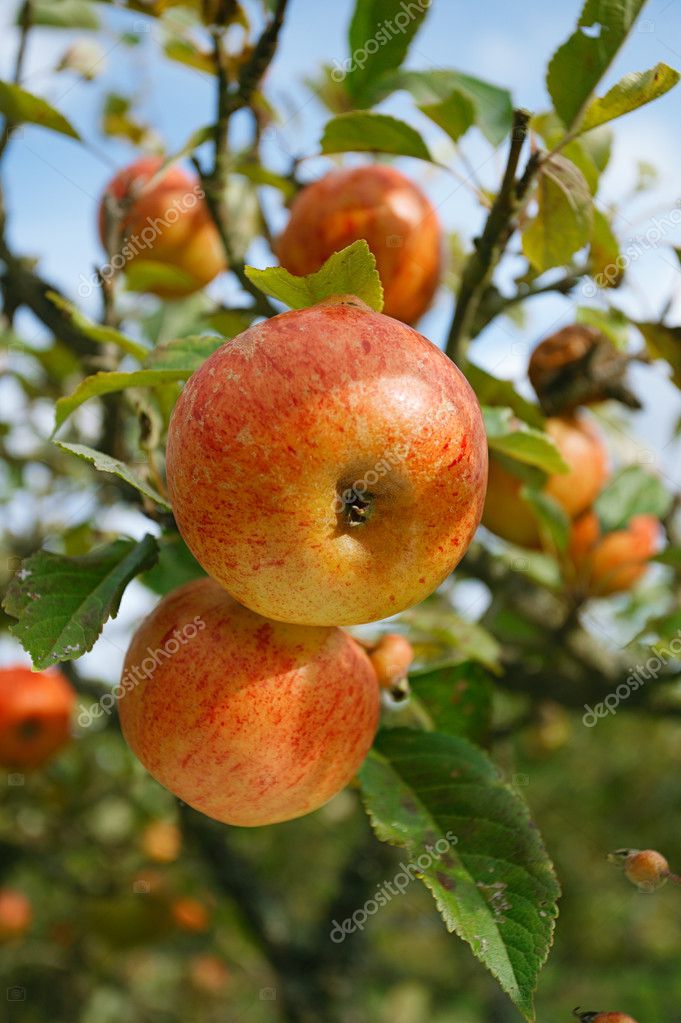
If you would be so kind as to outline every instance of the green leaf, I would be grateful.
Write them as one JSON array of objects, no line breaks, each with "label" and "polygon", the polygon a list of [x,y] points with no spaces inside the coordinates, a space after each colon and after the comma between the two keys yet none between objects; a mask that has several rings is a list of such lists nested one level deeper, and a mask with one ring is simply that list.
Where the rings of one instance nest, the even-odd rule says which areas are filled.
[{"label": "green leaf", "polygon": [[427,601],[402,613],[400,620],[409,627],[410,633],[417,645],[428,647],[429,660],[439,666],[468,661],[479,663],[495,674],[501,674],[500,663],[501,649],[494,636],[479,623],[467,620],[456,613],[448,601],[433,595]]},{"label": "green leaf", "polygon": [[96,31],[100,28],[100,22],[98,16],[89,0],[39,0],[33,4],[31,19],[33,25],[48,26],[54,28],[81,29]]},{"label": "green leaf", "polygon": [[631,326],[629,319],[617,308],[601,309],[581,306],[577,307],[575,319],[577,323],[589,325],[598,329],[608,337],[620,351],[626,351],[628,347]]},{"label": "green leaf", "polygon": [[624,274],[624,268],[617,264],[620,253],[619,244],[608,219],[599,209],[594,208],[593,215],[591,241],[589,253],[589,267],[590,273],[599,287],[616,288],[621,284]]},{"label": "green leaf", "polygon": [[244,176],[253,184],[260,186],[268,186],[278,189],[288,201],[296,194],[296,186],[292,180],[276,173],[251,160],[245,160],[234,164],[232,173]]},{"label": "green leaf", "polygon": [[544,545],[562,551],[567,548],[570,532],[570,521],[565,511],[552,496],[543,491],[526,485],[521,491],[521,495],[531,508],[537,520]]},{"label": "green leaf", "polygon": [[419,107],[421,111],[448,134],[455,143],[475,123],[476,111],[473,101],[463,92],[456,90],[446,99],[437,103],[424,104]]},{"label": "green leaf", "polygon": [[413,157],[432,162],[431,154],[421,136],[414,128],[402,121],[387,115],[363,111],[355,111],[336,116],[327,122],[321,141],[321,151],[327,154],[351,151],[360,152],[366,151]]},{"label": "green leaf", "polygon": [[211,51],[202,49],[186,37],[174,36],[166,40],[163,49],[164,53],[167,58],[204,73],[215,74],[216,70],[215,62]]},{"label": "green leaf", "polygon": [[633,465],[625,468],[613,476],[595,501],[594,506],[604,532],[621,529],[627,526],[634,515],[648,514],[660,518],[664,517],[670,509],[673,499],[658,477],[646,471],[640,466]]},{"label": "green leaf", "polygon": [[136,475],[131,468],[121,461],[101,452],[84,445],[55,441],[56,446],[66,452],[73,454],[83,460],[92,464],[95,469],[115,475],[155,503],[167,510],[172,510],[169,502],[152,487]]},{"label": "green leaf", "polygon": [[410,673],[411,700],[416,700],[429,719],[433,729],[441,733],[461,735],[476,741],[484,741],[490,727],[492,707],[492,687],[489,674],[481,665],[472,661],[468,661],[455,665],[448,665],[421,673]]},{"label": "green leaf", "polygon": [[[596,193],[599,179],[602,169],[599,165],[590,145],[586,144],[584,139],[575,139],[562,146],[562,155],[576,165],[582,173],[588,185],[592,195]],[[555,112],[551,111],[532,116],[531,127],[541,136],[549,150],[553,149],[563,142],[565,135],[565,128]]]},{"label": "green leaf", "polygon": [[591,195],[586,181],[580,170],[570,161],[559,155],[554,155],[543,164],[537,191],[538,209],[536,216],[522,234],[523,252],[532,265],[540,272],[569,263],[573,254],[587,244],[590,238],[593,210]]},{"label": "green leaf", "polygon": [[650,322],[632,321],[644,338],[648,352],[652,358],[666,360],[672,368],[672,377],[677,387],[681,389],[681,326],[670,326],[660,323]]},{"label": "green leaf", "polygon": [[19,620],[11,629],[31,656],[35,667],[41,670],[62,661],[74,660],[92,648],[108,618],[116,617],[124,590],[129,582],[139,573],[151,567],[157,556],[157,545],[153,536],[147,535],[140,542],[120,539],[80,557],[70,558],[42,550],[24,561],[20,570],[10,583],[3,605],[8,614]]},{"label": "green leaf", "polygon": [[163,596],[185,583],[206,576],[204,571],[188,549],[179,534],[171,534],[160,537],[158,562],[140,577],[140,581],[156,594]]},{"label": "green leaf", "polygon": [[37,125],[78,140],[80,136],[67,119],[43,99],[28,92],[16,85],[0,81],[0,113],[12,124],[28,123]]},{"label": "green leaf", "polygon": [[545,420],[538,406],[530,402],[517,392],[510,381],[497,378],[478,366],[468,362],[465,367],[465,374],[476,394],[481,405],[496,406],[505,406],[511,409],[515,415],[530,425],[540,429],[544,426]]},{"label": "green leaf", "polygon": [[526,1019],[534,1020],[532,995],[550,948],[560,890],[550,861],[524,802],[516,792],[501,781],[497,769],[484,753],[461,737],[395,728],[380,734],[359,775],[365,805],[377,838],[406,850],[414,871],[432,893],[447,927],[469,944],[475,956],[487,967]]},{"label": "green leaf", "polygon": [[374,257],[365,240],[360,239],[330,257],[318,271],[306,276],[294,276],[282,267],[273,267],[262,270],[249,266],[245,268],[246,275],[261,291],[295,309],[305,308],[334,295],[355,295],[379,313],[383,306],[383,292]]},{"label": "green leaf", "polygon": [[127,289],[132,292],[141,293],[154,292],[158,290],[180,293],[184,291],[189,292],[196,289],[196,281],[190,274],[175,266],[153,260],[141,259],[137,258],[125,265],[125,281]]},{"label": "green leaf", "polygon": [[482,410],[490,449],[528,465],[535,466],[549,473],[562,473],[567,471],[568,467],[559,452],[554,442],[549,435],[516,418],[511,408],[483,406]]},{"label": "green leaf", "polygon": [[546,82],[548,91],[556,111],[568,129],[573,130],[580,122],[592,94],[624,42],[646,0],[586,0],[576,30],[556,52],[548,65]]},{"label": "green leaf", "polygon": [[388,80],[392,89],[404,89],[409,91],[419,105],[430,105],[447,102],[454,93],[459,93],[472,103],[475,113],[475,123],[493,146],[499,145],[511,129],[513,116],[512,98],[508,91],[469,75],[452,70],[437,70],[433,71],[399,71]]},{"label": "green leaf", "polygon": [[579,131],[586,131],[622,116],[652,101],[668,91],[677,84],[680,76],[677,71],[663,63],[659,63],[653,68],[644,72],[633,72],[626,75],[601,98],[594,99],[587,109]]},{"label": "green leaf", "polygon": [[212,335],[194,335],[172,340],[160,345],[148,353],[145,363],[146,368],[161,370],[172,370],[181,371],[189,375],[196,371],[209,356],[225,343],[225,338]]},{"label": "green leaf", "polygon": [[75,328],[94,342],[104,344],[111,344],[141,361],[147,356],[149,350],[146,346],[135,341],[114,328],[97,324],[92,321],[81,312],[74,305],[59,294],[54,292],[47,292],[47,298],[58,308],[68,316],[70,322]]},{"label": "green leaf", "polygon": [[72,394],[59,399],[55,405],[55,433],[65,421],[78,407],[91,398],[136,387],[152,387],[185,380],[192,374],[186,370],[178,369],[146,369],[130,372],[99,372],[84,379]]},{"label": "green leaf", "polygon": [[395,0],[357,0],[350,25],[348,42],[350,57],[342,69],[337,66],[335,72],[336,79],[345,71],[345,88],[357,106],[369,106],[386,94],[381,89],[381,77],[388,71],[393,71],[401,65],[406,56],[410,43],[420,27],[429,9],[429,3],[404,4],[400,10]]}]

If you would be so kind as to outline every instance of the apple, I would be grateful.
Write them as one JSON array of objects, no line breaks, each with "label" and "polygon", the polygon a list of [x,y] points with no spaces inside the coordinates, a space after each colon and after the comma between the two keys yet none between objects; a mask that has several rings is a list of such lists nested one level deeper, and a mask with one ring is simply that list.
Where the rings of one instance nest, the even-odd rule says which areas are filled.
[{"label": "apple", "polygon": [[[574,518],[591,505],[604,485],[608,472],[608,462],[606,449],[598,433],[589,421],[574,415],[547,419],[545,428],[569,468],[566,473],[549,475],[543,490],[557,501],[570,518]],[[539,526],[530,507],[522,498],[523,481],[509,471],[497,457],[491,456],[487,496],[482,522],[490,531],[514,544],[530,548],[540,547],[541,542]]]},{"label": "apple", "polygon": [[171,279],[151,280],[146,288],[160,297],[172,299],[184,297],[204,287],[227,267],[223,247],[198,181],[175,164],[158,174],[163,162],[161,157],[144,157],[118,172],[107,186],[99,207],[99,231],[102,244],[110,255],[112,266],[130,267],[148,262],[166,265],[179,273]]},{"label": "apple", "polygon": [[632,1016],[619,1012],[609,1012],[591,1011],[581,1012],[578,1008],[572,1013],[584,1023],[637,1023]]},{"label": "apple", "polygon": [[151,860],[158,863],[169,863],[175,861],[179,856],[182,845],[182,836],[178,827],[170,821],[159,820],[148,823],[140,835],[140,843],[141,851]]},{"label": "apple", "polygon": [[127,653],[119,693],[120,721],[127,743],[152,775],[182,800],[212,818],[239,826],[255,826],[283,821],[309,813],[329,800],[354,776],[372,743],[378,722],[379,690],[375,672],[366,653],[355,640],[338,628],[311,628],[268,621],[238,604],[212,580],[205,578],[187,583],[164,598],[138,630]]},{"label": "apple", "polygon": [[0,943],[11,941],[22,936],[31,924],[33,914],[31,904],[27,897],[19,891],[9,888],[1,888],[0,893]]},{"label": "apple", "polygon": [[414,650],[409,641],[402,635],[398,633],[387,633],[373,646],[368,649],[369,656],[377,676],[381,688],[393,688],[406,680],[409,670],[414,658]]},{"label": "apple", "polygon": [[189,897],[182,897],[173,901],[170,908],[172,919],[179,929],[194,932],[203,932],[209,929],[210,921],[210,915],[206,905],[197,899]]},{"label": "apple", "polygon": [[587,511],[572,524],[568,556],[578,583],[589,596],[606,596],[631,589],[646,573],[648,560],[659,550],[661,529],[659,521],[653,516],[644,514],[632,517],[626,528],[616,530],[602,535],[600,525],[595,512]]},{"label": "apple", "polygon": [[331,255],[359,239],[365,239],[375,257],[384,290],[384,313],[409,323],[417,321],[430,305],[441,276],[442,262],[442,231],[435,210],[423,192],[408,178],[394,168],[383,164],[372,164],[359,167],[335,170],[302,189],[294,199],[288,224],[276,243],[276,254],[282,266],[297,275],[306,275],[318,270]]},{"label": "apple", "polygon": [[424,599],[448,576],[466,551],[480,519],[486,483],[487,449],[482,417],[476,397],[463,375],[439,349],[411,328],[372,310],[353,296],[339,296],[312,307],[282,314],[260,323],[220,347],[188,381],[174,409],[168,432],[167,475],[174,514],[181,534],[202,567],[242,604],[271,619],[310,625],[346,625],[374,621],[396,613]]},{"label": "apple", "polygon": [[26,666],[19,665],[0,669],[0,765],[10,768],[35,768],[41,766],[69,741],[71,717],[76,697],[71,685],[60,671],[35,672]]},{"label": "apple", "polygon": [[195,990],[204,995],[215,996],[222,994],[229,985],[230,981],[230,971],[222,959],[215,955],[208,953],[194,956],[189,960],[189,979]]}]

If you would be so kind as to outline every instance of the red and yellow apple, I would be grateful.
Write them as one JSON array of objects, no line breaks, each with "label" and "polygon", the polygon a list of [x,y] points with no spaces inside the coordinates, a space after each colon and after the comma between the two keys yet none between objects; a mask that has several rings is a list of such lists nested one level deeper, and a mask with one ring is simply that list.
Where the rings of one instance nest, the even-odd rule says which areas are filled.
[{"label": "red and yellow apple", "polygon": [[107,186],[99,208],[99,230],[102,243],[109,254],[113,266],[123,268],[148,262],[164,265],[178,272],[169,279],[153,279],[153,273],[145,289],[164,298],[181,298],[202,288],[226,268],[224,249],[197,180],[175,164],[158,174],[163,162],[160,157],[146,157],[135,162],[117,173]]},{"label": "red and yellow apple", "polygon": [[255,826],[287,820],[313,811],[342,789],[357,771],[373,741],[378,722],[379,690],[375,672],[366,653],[356,641],[339,628],[310,628],[265,620],[237,603],[211,579],[200,579],[186,584],[165,597],[137,631],[126,656],[119,693],[120,722],[127,742],[150,773],[179,798],[212,818],[234,825]]},{"label": "red and yellow apple", "polygon": [[381,619],[422,601],[451,572],[466,551],[480,519],[486,483],[487,449],[482,417],[476,397],[463,375],[445,355],[415,330],[370,309],[353,296],[341,296],[306,309],[286,313],[256,325],[220,347],[188,381],[173,412],[168,434],[167,475],[174,514],[182,536],[204,569],[242,604],[271,619],[314,625],[349,625]]},{"label": "red and yellow apple", "polygon": [[0,893],[0,943],[11,941],[21,937],[26,931],[30,925],[33,915],[30,900],[22,893],[12,888],[1,888]]},{"label": "red and yellow apple", "polygon": [[[546,420],[546,431],[553,440],[568,467],[567,473],[550,475],[543,488],[546,493],[557,501],[570,518],[574,518],[591,505],[604,485],[608,471],[607,451],[599,435],[589,421],[574,416],[550,418]],[[530,548],[540,547],[541,539],[539,525],[530,507],[522,498],[523,481],[506,469],[499,459],[492,455],[490,462],[487,496],[482,522],[490,531],[512,543]]]},{"label": "red and yellow apple", "polygon": [[295,275],[306,275],[318,270],[331,255],[359,239],[364,239],[375,256],[384,291],[384,313],[412,324],[428,309],[440,280],[442,259],[442,232],[435,210],[423,192],[408,178],[391,166],[372,164],[359,167],[335,170],[302,189],[293,201],[289,222],[276,244],[276,254],[283,266]]},{"label": "red and yellow apple", "polygon": [[39,768],[69,741],[71,717],[75,701],[75,692],[66,678],[57,670],[34,672],[30,668],[21,665],[0,669],[0,764],[6,768]]},{"label": "red and yellow apple", "polygon": [[578,518],[572,525],[568,553],[568,562],[579,586],[590,596],[606,596],[631,589],[645,574],[650,559],[659,550],[661,529],[659,521],[653,516],[645,514],[634,516],[625,528],[602,534],[597,515],[591,509]]}]

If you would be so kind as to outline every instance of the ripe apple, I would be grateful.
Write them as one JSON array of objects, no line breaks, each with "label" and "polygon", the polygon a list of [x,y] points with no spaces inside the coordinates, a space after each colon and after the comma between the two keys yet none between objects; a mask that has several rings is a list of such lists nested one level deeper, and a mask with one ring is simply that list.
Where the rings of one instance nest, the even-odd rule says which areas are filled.
[{"label": "ripe apple", "polygon": [[[550,475],[543,490],[556,500],[570,518],[574,518],[591,505],[604,485],[608,471],[607,453],[602,440],[589,421],[573,416],[546,419],[546,429],[569,468],[567,473]],[[487,496],[482,522],[490,531],[512,543],[530,548],[539,547],[541,542],[539,527],[530,507],[522,499],[523,480],[508,471],[499,459],[492,455],[490,462]]]},{"label": "ripe apple", "polygon": [[627,527],[602,535],[598,519],[594,511],[587,511],[572,524],[568,555],[578,583],[589,596],[605,596],[629,590],[646,573],[648,560],[658,551],[660,542],[660,523],[654,516],[645,514],[632,517]]},{"label": "ripe apple", "polygon": [[379,691],[375,673],[366,653],[348,634],[337,628],[311,628],[268,621],[239,605],[212,580],[205,578],[188,583],[166,596],[139,628],[126,655],[119,701],[121,727],[130,747],[154,777],[185,802],[213,818],[233,825],[254,826],[288,820],[313,811],[342,789],[357,771],[373,740],[378,721]]},{"label": "ripe apple", "polygon": [[636,1023],[633,1017],[621,1012],[605,1012],[593,1011],[581,1012],[578,1008],[572,1013],[584,1023]]},{"label": "ripe apple", "polygon": [[167,473],[174,514],[182,536],[204,569],[240,602],[269,618],[308,625],[357,624],[387,617],[423,600],[453,569],[467,549],[478,524],[484,499],[487,464],[486,438],[478,401],[464,376],[443,353],[413,329],[374,311],[352,296],[339,296],[310,308],[282,314],[252,327],[217,350],[188,381],[174,410],[168,433]]},{"label": "ripe apple", "polygon": [[412,181],[392,167],[378,164],[332,171],[319,180],[302,189],[293,202],[289,222],[276,244],[276,254],[283,266],[295,275],[306,275],[318,270],[331,255],[359,239],[364,239],[375,256],[384,291],[384,313],[409,323],[417,321],[430,305],[440,279],[442,259],[442,231],[435,211],[428,199]]},{"label": "ripe apple", "polygon": [[[176,165],[172,165],[153,181],[163,162],[160,157],[146,157],[135,162],[117,173],[107,186],[99,208],[99,233],[105,249],[110,252],[113,242],[112,265],[117,266],[117,260],[127,267],[149,261],[166,265],[180,272],[176,280],[151,282],[146,289],[164,298],[181,298],[202,288],[226,268],[225,255],[220,238],[205,201],[198,181]],[[116,203],[120,212],[120,219],[116,220]]]},{"label": "ripe apple", "polygon": [[0,943],[11,941],[20,937],[24,934],[30,925],[33,916],[31,904],[27,897],[19,891],[9,888],[1,888],[0,893]]},{"label": "ripe apple", "polygon": [[75,693],[67,679],[58,671],[35,672],[27,667],[19,665],[0,669],[0,765],[11,768],[35,768],[45,763],[69,740],[71,716],[75,701]]}]

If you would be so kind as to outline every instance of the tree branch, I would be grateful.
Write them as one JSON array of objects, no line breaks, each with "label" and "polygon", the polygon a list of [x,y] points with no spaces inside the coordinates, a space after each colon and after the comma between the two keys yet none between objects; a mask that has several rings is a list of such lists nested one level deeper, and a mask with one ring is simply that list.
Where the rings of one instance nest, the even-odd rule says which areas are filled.
[{"label": "tree branch", "polygon": [[474,250],[466,262],[457,295],[455,310],[447,341],[446,352],[454,362],[465,361],[467,344],[474,335],[475,322],[482,299],[490,283],[494,271],[516,227],[516,218],[524,203],[540,164],[539,153],[531,154],[522,177],[516,181],[516,174],[522,148],[527,137],[530,114],[524,110],[516,110],[514,114],[509,153],[501,187],[488,215],[482,234],[474,242]]},{"label": "tree branch", "polygon": [[225,200],[230,168],[229,145],[229,123],[233,114],[249,105],[275,53],[284,19],[288,0],[278,0],[273,17],[258,39],[250,56],[242,66],[236,89],[230,89],[230,80],[224,44],[225,26],[217,26],[213,33],[213,57],[216,70],[218,91],[217,117],[214,132],[215,150],[212,171],[204,173],[198,162],[194,161],[203,185],[208,206],[221,238],[230,271],[237,277],[241,286],[253,299],[256,312],[266,317],[274,315],[277,311],[270,301],[245,275],[243,262],[236,257],[232,243]]},{"label": "tree branch", "polygon": [[[33,20],[33,0],[25,0],[18,15],[18,21],[20,32],[19,44],[16,55],[12,78],[12,82],[17,85],[21,82],[29,33]],[[16,125],[11,119],[6,117],[0,141],[0,158],[1,158],[10,140],[12,132]]]}]

